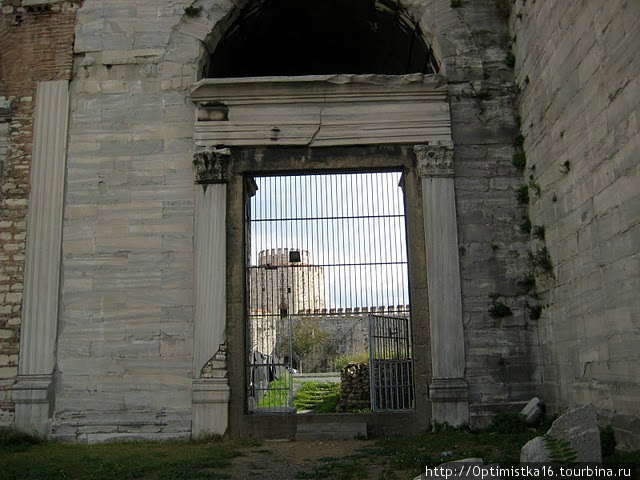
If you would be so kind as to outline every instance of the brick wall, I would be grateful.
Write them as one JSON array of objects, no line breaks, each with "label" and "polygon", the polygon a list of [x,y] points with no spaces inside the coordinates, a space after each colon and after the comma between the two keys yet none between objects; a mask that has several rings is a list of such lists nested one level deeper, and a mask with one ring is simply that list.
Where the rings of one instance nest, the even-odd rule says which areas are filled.
[{"label": "brick wall", "polygon": [[12,103],[7,134],[7,146],[0,174],[0,424],[13,422],[13,405],[11,399],[11,388],[17,374],[25,250],[26,224],[28,208],[29,182],[36,86],[38,81],[70,79],[72,69],[75,14],[80,2],[55,2],[23,7],[20,1],[0,1],[0,43],[3,47],[0,53],[0,95]]}]

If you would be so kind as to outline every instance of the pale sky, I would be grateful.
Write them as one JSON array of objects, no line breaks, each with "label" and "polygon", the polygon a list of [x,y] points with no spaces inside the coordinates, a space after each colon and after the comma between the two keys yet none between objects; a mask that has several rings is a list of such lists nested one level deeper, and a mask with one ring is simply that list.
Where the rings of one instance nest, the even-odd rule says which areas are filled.
[{"label": "pale sky", "polygon": [[274,248],[300,249],[309,251],[313,265],[324,265],[326,300],[327,308],[402,305],[409,304],[403,191],[398,185],[401,177],[401,172],[255,177],[258,191],[251,201],[252,221],[251,265],[256,265],[259,251]]}]

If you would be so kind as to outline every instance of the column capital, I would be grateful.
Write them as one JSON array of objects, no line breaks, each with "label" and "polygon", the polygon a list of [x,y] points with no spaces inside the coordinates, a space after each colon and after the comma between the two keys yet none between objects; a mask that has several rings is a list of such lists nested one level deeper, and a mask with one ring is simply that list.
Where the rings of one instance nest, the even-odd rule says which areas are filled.
[{"label": "column capital", "polygon": [[418,176],[422,177],[454,177],[453,158],[453,146],[452,142],[437,141],[433,144],[425,145],[415,145],[414,149],[417,159]]},{"label": "column capital", "polygon": [[227,182],[227,164],[231,153],[229,148],[209,148],[195,152],[193,162],[195,173],[195,182],[198,184],[218,184]]}]

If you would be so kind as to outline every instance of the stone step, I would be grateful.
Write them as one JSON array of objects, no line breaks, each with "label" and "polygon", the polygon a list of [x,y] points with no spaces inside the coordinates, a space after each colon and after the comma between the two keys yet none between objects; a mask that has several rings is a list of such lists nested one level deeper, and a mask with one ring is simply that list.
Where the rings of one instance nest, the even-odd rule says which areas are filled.
[{"label": "stone step", "polygon": [[366,422],[343,422],[339,423],[298,423],[295,438],[297,440],[338,440],[367,439],[367,426]]}]

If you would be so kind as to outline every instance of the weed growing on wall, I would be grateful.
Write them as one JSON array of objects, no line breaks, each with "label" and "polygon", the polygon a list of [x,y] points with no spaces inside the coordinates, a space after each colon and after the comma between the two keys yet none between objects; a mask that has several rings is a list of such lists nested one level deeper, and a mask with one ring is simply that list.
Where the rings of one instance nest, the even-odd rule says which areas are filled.
[{"label": "weed growing on wall", "polygon": [[546,246],[542,246],[537,249],[535,253],[531,254],[531,259],[532,265],[540,270],[545,273],[551,274],[553,270],[553,264],[548,250]]},{"label": "weed growing on wall", "polygon": [[531,232],[533,237],[541,241],[545,241],[545,227],[542,225],[537,225],[532,228],[532,232]]},{"label": "weed growing on wall", "polygon": [[516,198],[517,200],[520,205],[526,205],[528,204],[530,199],[529,196],[529,186],[526,184],[521,184],[516,191]]},{"label": "weed growing on wall", "polygon": [[499,300],[500,294],[496,293],[491,293],[490,297],[492,300],[492,305],[489,309],[490,315],[494,318],[501,318],[514,315],[510,307]]}]

